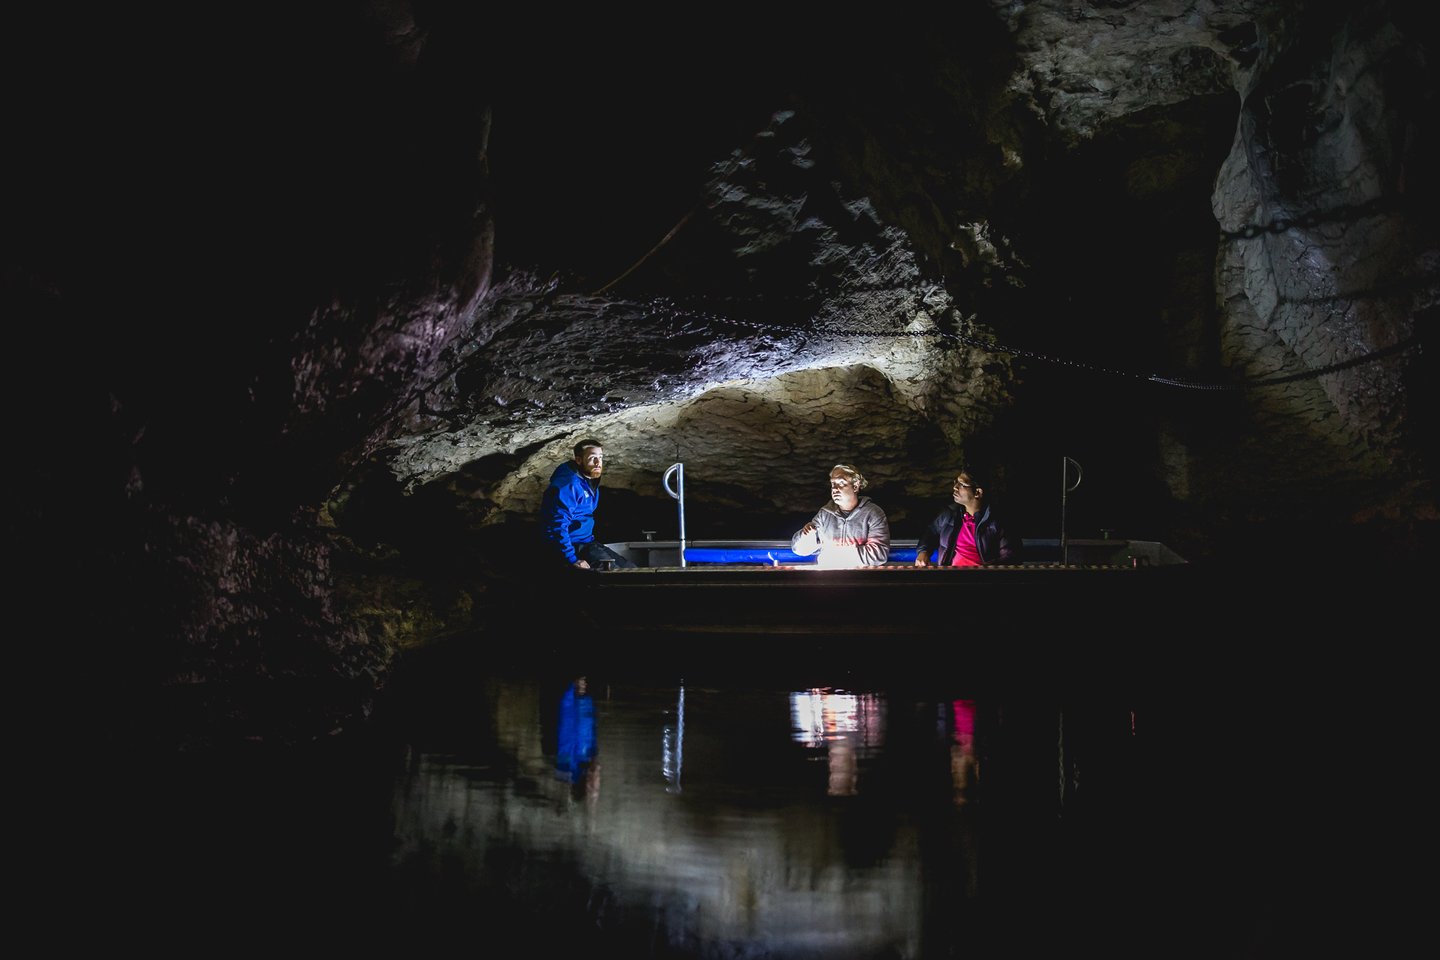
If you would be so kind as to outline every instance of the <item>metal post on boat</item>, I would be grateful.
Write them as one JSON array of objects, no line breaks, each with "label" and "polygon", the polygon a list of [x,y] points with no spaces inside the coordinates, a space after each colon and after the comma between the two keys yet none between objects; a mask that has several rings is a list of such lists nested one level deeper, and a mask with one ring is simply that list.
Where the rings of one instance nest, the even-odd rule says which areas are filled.
[{"label": "metal post on boat", "polygon": [[[1061,516],[1060,545],[1062,564],[1068,564],[1068,542],[1066,530],[1066,511],[1068,494],[1079,487],[1083,474],[1083,470],[1078,462],[1067,456],[1062,456],[1062,493]],[[1069,479],[1069,469],[1072,464],[1075,469],[1076,477],[1072,485]]]},{"label": "metal post on boat", "polygon": [[[669,495],[678,501],[679,535],[679,566],[686,567],[686,542],[684,496],[683,467],[683,462],[676,462],[669,467],[663,476],[662,484]],[[676,477],[676,487],[672,488],[670,482],[672,475]]]}]

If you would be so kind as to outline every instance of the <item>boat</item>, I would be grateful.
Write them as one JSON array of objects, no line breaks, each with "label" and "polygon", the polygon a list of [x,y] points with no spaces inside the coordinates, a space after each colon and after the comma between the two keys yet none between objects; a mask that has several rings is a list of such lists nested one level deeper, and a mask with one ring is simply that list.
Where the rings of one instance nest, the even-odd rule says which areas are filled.
[{"label": "boat", "polygon": [[1188,561],[1159,541],[1127,539],[1070,539],[1062,533],[1058,539],[1024,539],[1021,562],[973,567],[916,567],[916,540],[893,540],[886,564],[837,568],[791,552],[789,541],[687,540],[685,528],[683,463],[675,463],[665,473],[661,485],[678,503],[678,540],[628,540],[605,545],[634,566],[611,565],[573,580],[575,595],[569,598],[595,631],[619,632],[630,638],[811,636],[829,641],[842,637],[885,638],[915,635],[1018,638],[1019,634],[1061,636],[1080,630],[1114,632],[1119,622],[1163,615],[1176,608]]},{"label": "boat", "polygon": [[833,569],[790,552],[788,541],[680,540],[621,541],[606,545],[636,566],[604,569],[582,580],[583,607],[596,624],[633,633],[736,635],[883,635],[955,632],[961,624],[1002,625],[1022,615],[1031,624],[1133,615],[1163,606],[1184,577],[1189,562],[1159,541],[1125,539],[1025,540],[1023,562],[972,567],[915,567],[916,540],[895,540],[885,565]]}]

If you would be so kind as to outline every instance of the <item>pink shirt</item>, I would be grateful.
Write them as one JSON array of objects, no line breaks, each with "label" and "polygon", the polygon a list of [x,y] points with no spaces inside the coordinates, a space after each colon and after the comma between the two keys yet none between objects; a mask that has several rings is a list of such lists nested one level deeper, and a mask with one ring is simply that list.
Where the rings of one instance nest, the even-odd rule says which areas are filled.
[{"label": "pink shirt", "polygon": [[973,516],[966,511],[957,530],[954,556],[951,565],[958,566],[981,566],[981,560],[976,543],[975,528],[975,522]]}]

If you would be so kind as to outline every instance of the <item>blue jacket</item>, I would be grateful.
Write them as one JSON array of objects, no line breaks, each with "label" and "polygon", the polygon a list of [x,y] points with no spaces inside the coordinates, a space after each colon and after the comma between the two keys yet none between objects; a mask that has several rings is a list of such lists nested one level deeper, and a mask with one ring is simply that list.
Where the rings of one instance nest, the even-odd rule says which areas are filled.
[{"label": "blue jacket", "polygon": [[543,497],[540,512],[543,537],[568,564],[576,562],[575,544],[591,543],[594,538],[594,516],[600,496],[599,485],[581,476],[574,462],[568,461],[556,467]]},{"label": "blue jacket", "polygon": [[595,756],[597,751],[594,700],[588,695],[579,695],[573,683],[563,695],[560,705],[557,732],[556,770],[572,781]]},{"label": "blue jacket", "polygon": [[[987,504],[976,519],[976,541],[982,564],[1020,563],[1023,543],[1019,538],[1011,538]],[[917,544],[917,550],[930,553],[932,562],[942,566],[949,565],[953,558],[957,525],[964,508],[952,502],[937,515]]]}]

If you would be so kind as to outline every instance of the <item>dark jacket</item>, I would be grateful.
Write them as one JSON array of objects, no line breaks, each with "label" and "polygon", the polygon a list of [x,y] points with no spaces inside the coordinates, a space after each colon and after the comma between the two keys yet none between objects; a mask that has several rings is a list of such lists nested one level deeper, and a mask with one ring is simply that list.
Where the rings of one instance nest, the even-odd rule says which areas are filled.
[{"label": "dark jacket", "polygon": [[[976,541],[982,564],[1018,563],[1022,560],[1023,542],[1020,538],[1009,536],[991,508],[987,504],[976,519]],[[953,559],[957,526],[964,511],[962,506],[952,503],[939,512],[917,544],[917,551],[930,553],[932,562],[942,566],[949,565]]]},{"label": "dark jacket", "polygon": [[552,553],[572,564],[576,561],[575,545],[588,543],[594,540],[594,515],[597,508],[600,494],[599,484],[581,476],[573,460],[558,465],[543,496],[540,513],[542,536],[552,548]]}]

